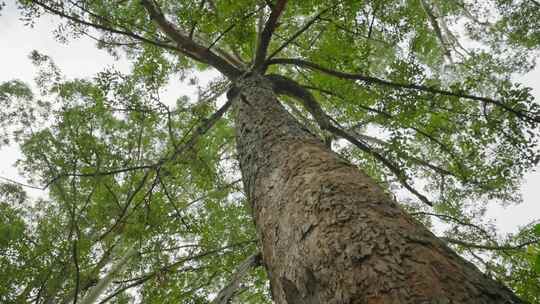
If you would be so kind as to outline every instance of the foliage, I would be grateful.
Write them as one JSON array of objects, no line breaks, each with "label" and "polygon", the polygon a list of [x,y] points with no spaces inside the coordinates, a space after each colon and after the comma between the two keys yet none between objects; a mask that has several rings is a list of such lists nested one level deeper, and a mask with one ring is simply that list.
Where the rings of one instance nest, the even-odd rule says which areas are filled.
[{"label": "foliage", "polygon": [[[20,0],[20,8],[29,25],[45,13],[63,17],[55,34],[62,43],[87,35],[97,40],[97,46],[132,63],[129,74],[110,68],[87,79],[66,79],[50,57],[35,51],[29,57],[40,70],[35,82],[37,92],[18,79],[0,84],[0,139],[6,144],[17,142],[24,155],[17,165],[29,181],[49,190],[47,199],[29,200],[20,188],[3,184],[0,218],[0,267],[6,270],[1,278],[0,302],[67,302],[83,298],[134,245],[137,251],[100,298],[121,304],[133,301],[153,303],[171,302],[206,303],[228,282],[237,264],[256,251],[256,235],[241,185],[235,156],[233,114],[222,96],[239,75],[250,70],[285,76],[311,95],[333,124],[362,143],[364,148],[347,144],[323,125],[314,111],[290,94],[281,98],[291,113],[336,150],[397,195],[405,208],[425,224],[444,223],[446,240],[532,303],[540,303],[537,297],[540,261],[538,225],[503,239],[482,217],[488,205],[496,201],[507,204],[520,202],[518,190],[523,175],[540,161],[538,146],[540,108],[527,87],[513,81],[512,75],[532,70],[540,44],[537,22],[540,16],[536,1],[492,1],[478,2],[427,0],[385,1],[289,1],[281,14],[276,11],[281,1],[238,0],[134,1],[84,1]],[[165,100],[161,97],[172,79],[190,80],[196,86],[198,72],[215,68],[222,74],[205,86],[199,86],[199,96]],[[234,300],[240,303],[269,303],[265,272],[255,268],[245,279]]]}]

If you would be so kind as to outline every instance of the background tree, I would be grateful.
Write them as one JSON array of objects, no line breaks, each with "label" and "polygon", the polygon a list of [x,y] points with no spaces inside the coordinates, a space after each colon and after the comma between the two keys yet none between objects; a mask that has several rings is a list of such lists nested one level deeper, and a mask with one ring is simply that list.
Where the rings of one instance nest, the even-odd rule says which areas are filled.
[{"label": "background tree", "polygon": [[[45,12],[61,16],[66,21],[55,31],[62,40],[88,34],[113,55],[124,55],[134,62],[129,76],[110,69],[90,79],[66,80],[48,57],[34,52],[30,58],[43,69],[36,82],[43,96],[36,97],[19,81],[2,84],[4,139],[20,141],[25,155],[19,168],[50,191],[49,201],[28,203],[18,188],[5,188],[20,198],[17,207],[6,204],[2,227],[10,227],[4,248],[6,269],[26,269],[9,278],[5,301],[68,302],[83,301],[117,260],[128,260],[101,294],[100,300],[159,302],[177,299],[187,302],[206,302],[234,277],[244,281],[229,284],[237,302],[260,303],[269,299],[266,275],[260,268],[243,277],[232,271],[242,260],[256,252],[256,237],[239,178],[232,113],[227,112],[236,98],[232,89],[229,101],[218,98],[250,71],[266,75],[289,112],[307,129],[378,182],[386,191],[407,190],[413,197],[398,197],[404,208],[428,226],[433,217],[448,224],[443,239],[479,263],[487,273],[505,282],[530,302],[537,301],[538,271],[533,267],[539,246],[532,225],[501,243],[492,227],[480,220],[488,201],[519,202],[516,191],[523,173],[537,163],[538,107],[532,100],[530,90],[510,81],[512,73],[530,71],[538,46],[536,1],[498,1],[472,5],[462,1],[340,1],[263,2],[259,1],[119,1],[21,1],[21,7],[29,23]],[[221,73],[194,101],[182,96],[172,105],[159,97],[171,76],[190,77],[194,71],[215,68]],[[252,256],[247,265],[259,263]]]}]

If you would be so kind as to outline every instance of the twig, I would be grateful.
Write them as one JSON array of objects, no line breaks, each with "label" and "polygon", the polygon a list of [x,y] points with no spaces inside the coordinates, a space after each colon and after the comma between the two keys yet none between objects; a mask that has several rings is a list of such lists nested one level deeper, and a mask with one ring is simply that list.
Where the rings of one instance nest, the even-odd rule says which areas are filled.
[{"label": "twig", "polygon": [[21,182],[16,181],[12,179],[0,176],[0,179],[13,184],[28,188],[40,190],[44,191],[47,187],[46,186],[42,187],[37,186],[23,183]]},{"label": "twig", "polygon": [[489,250],[498,251],[502,251],[519,250],[529,245],[536,244],[540,244],[540,239],[536,239],[532,240],[516,245],[502,245],[504,246],[490,245],[476,244],[455,239],[444,237],[440,240],[450,243],[470,248]]},{"label": "twig", "polygon": [[473,228],[479,231],[485,235],[486,237],[491,238],[490,234],[484,229],[477,225],[467,222],[466,222],[455,217],[443,214],[439,214],[427,212],[419,211],[421,212],[416,212],[408,213],[413,216],[416,215],[424,215],[433,216],[444,219],[452,221],[464,226],[468,226]]},{"label": "twig", "polygon": [[61,17],[65,18],[71,21],[78,23],[111,33],[123,35],[137,40],[170,50],[179,51],[175,46],[171,45],[145,38],[139,35],[132,32],[124,31],[116,29],[84,20],[68,14],[64,12],[47,5],[42,2],[36,0],[32,0],[32,3],[34,3],[46,10]]}]

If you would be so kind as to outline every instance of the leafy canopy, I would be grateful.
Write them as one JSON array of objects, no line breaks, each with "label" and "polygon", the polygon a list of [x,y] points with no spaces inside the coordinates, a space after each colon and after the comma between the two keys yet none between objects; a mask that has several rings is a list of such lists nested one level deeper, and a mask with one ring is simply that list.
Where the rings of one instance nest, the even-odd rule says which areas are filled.
[{"label": "leafy canopy", "polygon": [[[18,1],[25,21],[30,24],[44,14],[60,15],[62,22],[53,32],[61,42],[86,36],[96,40],[99,48],[133,63],[127,75],[112,68],[86,79],[65,79],[50,57],[34,51],[30,57],[42,72],[35,78],[39,95],[19,80],[0,83],[0,137],[4,143],[17,142],[25,155],[18,165],[29,181],[49,190],[47,199],[32,200],[17,186],[3,183],[1,202],[1,264],[3,272],[0,302],[42,301],[66,302],[85,298],[123,257],[128,260],[99,298],[121,304],[135,300],[160,303],[178,299],[186,303],[206,303],[228,282],[236,265],[256,251],[254,231],[241,186],[235,152],[231,105],[221,96],[242,75],[250,71],[269,75],[288,110],[311,131],[398,196],[401,204],[429,226],[434,219],[445,224],[444,238],[489,273],[506,282],[527,300],[538,304],[538,226],[526,225],[520,233],[502,238],[481,218],[489,202],[515,203],[521,201],[517,191],[524,173],[539,162],[538,137],[539,108],[529,89],[513,81],[512,75],[533,70],[540,43],[538,2],[497,0],[480,2],[427,0],[385,1],[261,1],[255,0],[139,1]],[[269,303],[265,274],[256,268],[244,278],[234,300],[240,303]],[[183,96],[174,101],[161,98],[169,82],[179,78],[200,87],[198,97]],[[213,69],[221,74],[205,86],[197,84],[198,72]]]}]

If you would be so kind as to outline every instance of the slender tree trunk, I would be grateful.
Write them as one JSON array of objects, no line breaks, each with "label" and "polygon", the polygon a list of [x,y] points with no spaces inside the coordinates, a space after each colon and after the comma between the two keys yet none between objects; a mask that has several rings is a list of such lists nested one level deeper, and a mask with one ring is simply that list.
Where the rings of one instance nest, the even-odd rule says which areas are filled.
[{"label": "slender tree trunk", "polygon": [[236,121],[238,153],[246,192],[250,201],[262,248],[262,258],[270,279],[274,303],[303,303],[308,304],[347,303],[522,303],[510,290],[482,274],[476,267],[462,259],[426,229],[402,211],[392,199],[365,174],[330,150],[291,116],[278,101],[268,82],[260,76],[252,75],[240,82],[236,94]]}]

